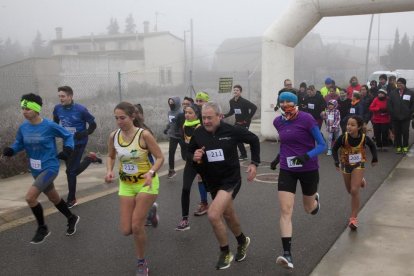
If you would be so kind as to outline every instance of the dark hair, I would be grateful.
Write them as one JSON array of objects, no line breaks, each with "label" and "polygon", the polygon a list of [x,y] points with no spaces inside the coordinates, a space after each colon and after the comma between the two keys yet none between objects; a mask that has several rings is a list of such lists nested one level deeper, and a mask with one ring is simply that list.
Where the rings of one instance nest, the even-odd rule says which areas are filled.
[{"label": "dark hair", "polygon": [[300,86],[298,87],[302,88],[302,87],[306,89],[307,88],[307,84],[304,82],[300,83]]},{"label": "dark hair", "polygon": [[403,84],[404,84],[405,87],[407,82],[406,79],[401,77],[402,78],[398,78],[397,82],[399,82]]},{"label": "dark hair", "polygon": [[197,117],[200,117],[201,113],[201,108],[198,106],[194,104],[192,104],[188,106],[184,109],[190,108],[193,109],[194,112]]},{"label": "dark hair", "polygon": [[41,97],[39,95],[32,93],[28,93],[30,94],[26,94],[22,95],[21,100],[21,101],[25,100],[37,103],[38,104],[41,106],[42,106],[43,102]]},{"label": "dark hair", "polygon": [[137,110],[137,108],[132,104],[128,102],[120,102],[114,109],[114,110],[118,109],[124,111],[129,117],[134,118],[135,118],[135,114]]},{"label": "dark hair", "polygon": [[388,78],[386,74],[382,74],[379,76],[379,80],[380,79],[388,80]]},{"label": "dark hair", "polygon": [[72,96],[73,96],[73,91],[71,87],[69,86],[60,86],[62,87],[58,87],[58,92],[61,91],[65,92],[67,95]]},{"label": "dark hair", "polygon": [[368,86],[364,84],[365,85],[361,85],[361,89],[363,86],[366,90],[368,94],[369,89]]},{"label": "dark hair", "polygon": [[392,75],[391,75],[388,80],[390,81],[391,80],[396,80],[396,76]]},{"label": "dark hair", "polygon": [[359,127],[358,133],[360,134],[365,133],[364,125],[364,121],[362,117],[357,115],[352,115],[348,117],[347,122],[347,124],[350,119],[354,119],[357,123],[358,129]]},{"label": "dark hair", "polygon": [[187,100],[191,102],[192,103],[194,103],[194,99],[190,97],[185,96],[183,100]]},{"label": "dark hair", "polygon": [[238,88],[240,91],[241,93],[242,91],[242,86],[238,84],[237,84],[233,86],[233,90],[234,88]]},{"label": "dark hair", "polygon": [[133,119],[134,126],[148,130],[151,134],[153,134],[152,130],[145,124],[143,118],[144,120],[144,112],[141,104],[140,103],[136,104],[135,105],[136,110],[135,113],[142,115],[142,119],[137,116]]}]

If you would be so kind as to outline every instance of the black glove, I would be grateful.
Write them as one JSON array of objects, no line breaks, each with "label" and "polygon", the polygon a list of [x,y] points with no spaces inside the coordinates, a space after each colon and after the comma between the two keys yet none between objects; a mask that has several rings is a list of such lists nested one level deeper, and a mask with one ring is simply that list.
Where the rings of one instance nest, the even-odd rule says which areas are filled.
[{"label": "black glove", "polygon": [[280,155],[278,154],[274,160],[270,163],[270,168],[271,170],[275,170],[280,161]]},{"label": "black glove", "polygon": [[304,154],[304,155],[297,156],[291,160],[295,164],[302,165],[306,163],[310,158],[308,154]]},{"label": "black glove", "polygon": [[166,135],[167,135],[168,131],[168,129],[166,129],[162,132]]},{"label": "black glove", "polygon": [[8,147],[7,147],[3,149],[3,155],[9,157],[13,156],[14,152],[14,150],[12,148]]},{"label": "black glove", "polygon": [[86,130],[84,131],[77,132],[74,134],[74,138],[77,140],[79,140],[83,138],[88,136],[88,131]]},{"label": "black glove", "polygon": [[59,154],[58,152],[57,158],[63,160],[67,160],[69,158],[73,151],[72,148],[68,147],[64,146],[66,147],[63,147],[63,149]]}]

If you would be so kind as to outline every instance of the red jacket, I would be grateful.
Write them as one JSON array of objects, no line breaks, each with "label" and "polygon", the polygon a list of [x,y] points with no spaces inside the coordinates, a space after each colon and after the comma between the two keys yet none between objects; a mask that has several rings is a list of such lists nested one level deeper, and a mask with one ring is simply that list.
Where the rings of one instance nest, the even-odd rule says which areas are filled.
[{"label": "red jacket", "polygon": [[372,113],[373,111],[373,114],[371,120],[373,123],[382,124],[386,124],[390,123],[390,116],[389,112],[387,108],[387,103],[388,99],[386,98],[382,101],[377,98],[379,97],[376,97],[372,102],[369,108]]},{"label": "red jacket", "polygon": [[353,91],[359,91],[361,90],[361,86],[362,85],[358,84],[354,87],[350,86],[348,86],[346,90],[347,92],[347,96],[349,99],[353,99],[352,98]]}]

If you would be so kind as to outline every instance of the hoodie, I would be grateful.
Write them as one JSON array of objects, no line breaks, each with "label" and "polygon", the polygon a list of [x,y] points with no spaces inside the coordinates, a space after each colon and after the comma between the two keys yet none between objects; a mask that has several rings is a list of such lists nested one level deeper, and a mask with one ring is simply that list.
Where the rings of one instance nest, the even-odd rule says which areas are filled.
[{"label": "hoodie", "polygon": [[180,130],[182,126],[179,126],[178,123],[177,116],[181,113],[182,113],[181,105],[181,101],[179,97],[172,97],[168,99],[167,103],[169,103],[170,99],[172,99],[174,103],[174,105],[168,105],[170,106],[170,110],[168,112],[168,123],[165,131],[168,136],[168,137],[172,138],[181,139],[181,132]]}]

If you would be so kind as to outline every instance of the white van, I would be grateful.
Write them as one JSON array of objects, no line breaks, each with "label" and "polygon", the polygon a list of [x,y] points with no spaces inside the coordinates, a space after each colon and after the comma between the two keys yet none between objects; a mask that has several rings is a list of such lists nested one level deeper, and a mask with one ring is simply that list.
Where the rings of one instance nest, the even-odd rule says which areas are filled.
[{"label": "white van", "polygon": [[391,76],[395,76],[396,78],[397,79],[401,77],[406,79],[407,81],[407,85],[405,85],[409,88],[414,88],[414,70],[400,69],[396,69],[398,70],[390,71],[376,71],[372,73],[369,77],[367,82],[367,86],[370,87],[370,84],[371,80],[376,80],[378,84],[379,80],[379,76],[383,74],[386,74],[388,78]]}]

